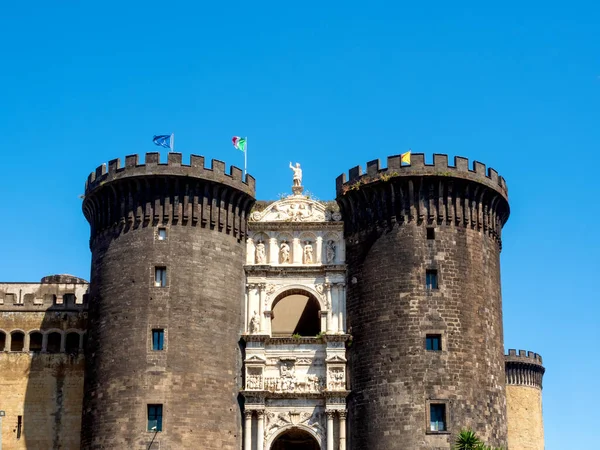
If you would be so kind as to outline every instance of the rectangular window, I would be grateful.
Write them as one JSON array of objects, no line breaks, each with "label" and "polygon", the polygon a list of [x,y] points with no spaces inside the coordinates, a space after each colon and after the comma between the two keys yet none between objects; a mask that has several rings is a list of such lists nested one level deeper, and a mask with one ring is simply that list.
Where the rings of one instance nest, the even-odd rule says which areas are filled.
[{"label": "rectangular window", "polygon": [[446,420],[446,404],[430,404],[430,431],[447,431]]},{"label": "rectangular window", "polygon": [[441,335],[437,334],[433,334],[431,335],[426,335],[426,350],[436,351],[440,351],[442,350],[441,339]]},{"label": "rectangular window", "polygon": [[152,349],[155,351],[159,351],[164,349],[164,329],[153,329],[152,332]]},{"label": "rectangular window", "polygon": [[147,427],[147,431],[156,431],[154,432],[162,431],[163,404],[147,404],[147,414],[148,418]]},{"label": "rectangular window", "polygon": [[155,270],[155,286],[158,287],[166,287],[167,283],[167,271],[166,267],[156,267]]},{"label": "rectangular window", "polygon": [[429,240],[434,240],[435,238],[435,229],[431,227],[426,228],[427,238]]},{"label": "rectangular window", "polygon": [[167,232],[166,228],[158,228],[157,237],[158,240],[166,240],[167,236]]},{"label": "rectangular window", "polygon": [[433,269],[430,269],[426,270],[426,286],[427,290],[438,289],[438,274],[437,270]]}]

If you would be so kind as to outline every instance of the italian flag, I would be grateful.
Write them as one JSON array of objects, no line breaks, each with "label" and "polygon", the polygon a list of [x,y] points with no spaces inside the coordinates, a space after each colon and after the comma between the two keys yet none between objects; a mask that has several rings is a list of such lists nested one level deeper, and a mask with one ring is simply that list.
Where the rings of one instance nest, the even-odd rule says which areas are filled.
[{"label": "italian flag", "polygon": [[246,138],[243,138],[238,136],[234,136],[232,139],[233,146],[237,149],[243,152],[245,152],[246,148]]}]

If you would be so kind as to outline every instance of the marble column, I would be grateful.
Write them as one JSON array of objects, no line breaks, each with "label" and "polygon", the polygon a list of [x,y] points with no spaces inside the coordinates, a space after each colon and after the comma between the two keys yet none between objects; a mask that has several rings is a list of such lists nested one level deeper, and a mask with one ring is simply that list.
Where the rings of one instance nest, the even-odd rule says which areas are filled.
[{"label": "marble column", "polygon": [[266,288],[266,284],[262,283],[261,283],[257,285],[258,292],[259,308],[258,306],[259,312],[258,310],[260,322],[259,330],[261,334],[263,333],[265,328],[264,325],[264,297]]},{"label": "marble column", "polygon": [[247,241],[247,249],[246,260],[246,264],[254,264],[255,262],[255,246],[254,242],[252,238],[248,238]]},{"label": "marble column", "polygon": [[268,260],[269,264],[274,265],[279,264],[279,249],[278,240],[275,238],[270,238],[269,241],[269,249]]},{"label": "marble column", "polygon": [[346,450],[346,411],[339,411],[339,450]]},{"label": "marble column", "polygon": [[244,428],[244,446],[243,450],[252,450],[252,411],[245,411],[244,414],[245,419]]},{"label": "marble column", "polygon": [[326,450],[334,450],[334,429],[333,431],[334,416],[335,412],[331,410],[327,410],[326,412],[327,418],[327,446]]},{"label": "marble column", "polygon": [[342,283],[337,284],[338,306],[339,304],[338,317],[339,322],[338,325],[338,329],[339,333],[345,333],[345,316],[346,312],[345,310],[346,306],[345,297],[345,285],[346,284]]},{"label": "marble column", "polygon": [[316,237],[316,247],[315,251],[316,255],[316,259],[315,261],[316,263],[321,264],[323,259],[322,256],[323,252],[323,248],[322,244],[323,240],[321,236]]},{"label": "marble column", "polygon": [[303,248],[299,239],[300,238],[293,238],[292,249],[292,263],[295,264],[302,264],[303,258]]},{"label": "marble column", "polygon": [[244,328],[245,332],[249,333],[249,323],[251,316],[252,312],[251,309],[250,294],[249,289],[251,289],[250,285],[247,284],[245,288],[245,302],[244,323]]},{"label": "marble column", "polygon": [[327,333],[331,334],[332,332],[333,334],[333,320],[332,307],[331,284],[327,283],[328,284],[325,284],[327,303],[328,310],[327,315]]},{"label": "marble column", "polygon": [[341,303],[340,292],[338,283],[334,283],[332,286],[332,291],[333,311],[334,315],[333,316],[333,331],[340,334],[341,330],[339,327],[339,317],[341,313]]},{"label": "marble column", "polygon": [[264,450],[264,411],[262,410],[258,410],[257,413],[257,419],[258,417],[257,426],[257,443],[256,450]]}]

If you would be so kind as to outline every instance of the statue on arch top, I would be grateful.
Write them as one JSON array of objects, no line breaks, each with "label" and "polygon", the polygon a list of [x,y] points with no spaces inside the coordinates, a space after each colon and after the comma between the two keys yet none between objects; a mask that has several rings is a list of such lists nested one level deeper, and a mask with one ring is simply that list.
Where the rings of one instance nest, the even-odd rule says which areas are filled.
[{"label": "statue on arch top", "polygon": [[293,183],[292,190],[295,195],[299,195],[303,193],[302,180],[302,170],[300,166],[300,163],[296,163],[295,167],[290,161],[289,166],[293,173]]}]

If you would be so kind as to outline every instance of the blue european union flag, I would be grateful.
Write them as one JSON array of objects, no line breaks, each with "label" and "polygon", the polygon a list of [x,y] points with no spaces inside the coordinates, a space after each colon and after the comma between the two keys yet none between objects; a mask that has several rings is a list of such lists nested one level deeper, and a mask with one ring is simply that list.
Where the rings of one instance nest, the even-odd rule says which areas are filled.
[{"label": "blue european union flag", "polygon": [[171,149],[171,145],[170,138],[171,140],[171,135],[154,135],[153,140],[154,144],[162,147]]}]

